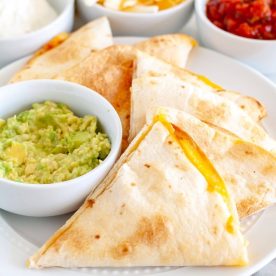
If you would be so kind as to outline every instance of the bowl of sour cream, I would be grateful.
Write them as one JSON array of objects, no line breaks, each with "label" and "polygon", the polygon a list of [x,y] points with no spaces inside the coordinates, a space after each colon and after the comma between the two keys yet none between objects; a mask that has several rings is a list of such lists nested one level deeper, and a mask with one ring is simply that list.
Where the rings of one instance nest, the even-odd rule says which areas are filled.
[{"label": "bowl of sour cream", "polygon": [[62,32],[68,32],[72,30],[74,19],[74,0],[9,0],[0,0],[0,67],[20,58],[30,54],[35,51],[52,38]]}]

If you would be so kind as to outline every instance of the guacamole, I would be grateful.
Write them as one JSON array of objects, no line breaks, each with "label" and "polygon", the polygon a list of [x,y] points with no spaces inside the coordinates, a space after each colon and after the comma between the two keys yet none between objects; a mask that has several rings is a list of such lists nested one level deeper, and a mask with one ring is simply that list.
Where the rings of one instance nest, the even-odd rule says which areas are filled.
[{"label": "guacamole", "polygon": [[6,120],[0,120],[0,177],[20,182],[33,183],[51,183],[69,180],[85,174],[100,164],[107,156],[111,149],[111,144],[106,134],[99,130],[96,117],[87,115],[82,118],[76,116],[66,105],[49,101],[33,104],[31,109],[22,112]]}]

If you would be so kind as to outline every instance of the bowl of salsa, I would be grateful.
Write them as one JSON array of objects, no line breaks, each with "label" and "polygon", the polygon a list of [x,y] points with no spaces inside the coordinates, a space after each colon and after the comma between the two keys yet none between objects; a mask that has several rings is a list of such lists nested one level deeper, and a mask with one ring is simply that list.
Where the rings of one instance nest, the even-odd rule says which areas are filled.
[{"label": "bowl of salsa", "polygon": [[201,42],[206,46],[213,49],[235,58],[268,75],[276,73],[276,63],[272,61],[276,59],[276,0],[196,0],[195,5],[197,23]]},{"label": "bowl of salsa", "polygon": [[276,0],[209,0],[206,5],[206,13],[209,20],[218,27],[228,32],[247,38],[267,40],[276,40]]}]

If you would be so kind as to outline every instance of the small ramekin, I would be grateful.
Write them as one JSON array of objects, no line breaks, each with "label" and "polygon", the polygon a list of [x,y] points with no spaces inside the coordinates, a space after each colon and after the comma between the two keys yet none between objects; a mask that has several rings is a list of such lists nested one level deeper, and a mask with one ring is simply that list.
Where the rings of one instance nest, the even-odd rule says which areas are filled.
[{"label": "small ramekin", "polygon": [[104,7],[98,4],[94,4],[93,6],[87,6],[84,0],[77,0],[78,9],[81,17],[86,21],[89,21],[102,16],[107,16],[110,21],[113,34],[117,36],[149,36],[165,34],[179,31],[189,20],[193,12],[193,0],[187,0],[174,7],[154,13],[136,13],[112,10]]},{"label": "small ramekin", "polygon": [[38,49],[52,38],[58,34],[62,32],[70,32],[72,29],[74,21],[74,0],[48,0],[52,7],[57,11],[58,15],[56,19],[44,27],[38,30],[23,35],[10,38],[0,39],[0,68],[16,60],[32,53]]},{"label": "small ramekin", "polygon": [[31,107],[31,103],[42,102],[46,100],[50,100],[67,104],[77,115],[82,116],[89,114],[95,115],[98,119],[103,129],[107,134],[111,141],[111,151],[104,161],[98,166],[89,172],[81,176],[71,180],[58,183],[48,184],[34,184],[22,183],[0,178],[0,208],[13,213],[29,216],[51,216],[63,214],[76,210],[80,205],[91,190],[102,181],[115,162],[120,153],[121,142],[122,138],[122,129],[120,119],[112,105],[99,94],[83,86],[73,83],[63,81],[51,80],[32,80],[0,87],[0,100],[1,104],[0,113],[0,118],[7,118]]},{"label": "small ramekin", "polygon": [[198,29],[200,38],[200,42],[205,46],[220,52],[237,59],[242,62],[243,62],[265,74],[276,74],[276,40],[262,40],[252,39],[246,38],[232,34],[221,29],[216,26],[207,18],[206,13],[206,6],[207,0],[195,0],[195,9]]}]

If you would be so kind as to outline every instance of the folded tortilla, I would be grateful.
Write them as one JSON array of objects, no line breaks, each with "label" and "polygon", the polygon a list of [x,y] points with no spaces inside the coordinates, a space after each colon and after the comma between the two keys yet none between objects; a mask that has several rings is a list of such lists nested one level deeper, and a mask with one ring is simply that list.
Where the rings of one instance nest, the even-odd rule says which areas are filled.
[{"label": "folded tortilla", "polygon": [[[111,29],[108,21],[106,17],[102,17],[85,25],[73,33],[62,43],[56,43],[59,39],[64,40],[64,33],[60,38],[59,36],[50,42],[58,45],[54,47],[48,45],[44,46],[38,53],[34,55],[21,70],[14,75],[10,82],[15,82],[33,79],[48,79],[52,78],[59,73],[79,63],[85,58],[93,52],[107,47],[113,44]],[[48,47],[51,50],[45,51]]]},{"label": "folded tortilla", "polygon": [[169,35],[164,35],[153,37],[141,42],[133,45],[138,49],[151,55],[161,58],[170,64],[177,66],[181,68],[185,68],[189,55],[189,54],[193,47],[197,45],[197,42],[191,37],[184,34],[167,34]]},{"label": "folded tortilla", "polygon": [[201,89],[173,75],[168,75],[159,77],[148,77],[133,79],[132,83],[130,137],[131,140],[136,135],[146,122],[146,113],[160,106],[166,106],[171,107],[185,111],[205,122],[215,125],[232,133],[244,140],[254,143],[276,154],[276,142],[267,134],[263,128],[259,125],[246,113],[238,107],[235,103],[212,92]]},{"label": "folded tortilla", "polygon": [[245,141],[222,130],[201,121],[185,112],[170,108],[159,108],[157,112],[152,114],[150,112],[147,117],[148,124],[151,124],[152,119],[159,114],[164,114],[169,122],[175,125],[182,130],[188,133],[210,160],[225,181],[234,198],[240,218],[248,216],[276,203],[276,158],[273,154],[254,144]]},{"label": "folded tortilla", "polygon": [[[123,128],[123,140],[122,149],[124,150],[128,145],[130,110],[130,89],[133,72],[133,63],[136,58],[138,51],[135,47],[128,45],[115,45],[94,53],[93,53],[83,61],[74,67],[62,72],[56,76],[56,79],[60,79],[75,82],[88,87],[96,91],[103,96],[114,106],[120,117]],[[158,58],[170,61],[171,62],[181,60],[181,62],[186,59],[192,45],[192,41],[188,45],[186,40],[182,39],[183,35],[166,35],[164,36],[152,38],[136,45],[138,48],[143,50],[150,54],[155,54]],[[174,53],[177,58],[173,59]],[[177,51],[176,52],[176,48],[181,50]],[[166,52],[164,49],[166,46]]]},{"label": "folded tortilla", "polygon": [[254,120],[257,122],[264,118],[266,116],[266,112],[265,108],[259,101],[254,98],[247,96],[242,95],[239,93],[228,90],[224,90],[223,88],[211,81],[205,77],[167,63],[147,54],[140,52],[137,56],[135,63],[134,77],[139,78],[147,76],[165,76],[169,74],[174,75],[183,80],[199,88],[216,93],[219,93],[219,95],[228,99],[234,102],[250,116]]},{"label": "folded tortilla", "polygon": [[128,148],[103,182],[88,197],[82,206],[42,247],[36,254],[29,259],[28,265],[32,268],[37,268],[57,266],[64,267],[108,267],[151,266],[182,266],[245,265],[247,261],[247,251],[244,239],[239,229],[239,221],[234,202],[222,179],[210,162],[190,137],[185,133],[176,129],[164,118],[159,117],[151,126],[145,127]]}]

